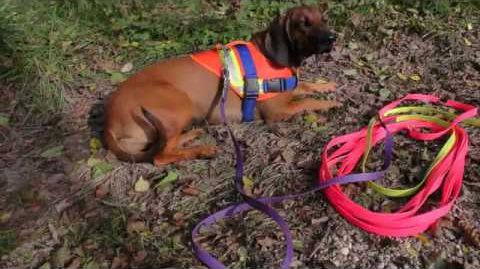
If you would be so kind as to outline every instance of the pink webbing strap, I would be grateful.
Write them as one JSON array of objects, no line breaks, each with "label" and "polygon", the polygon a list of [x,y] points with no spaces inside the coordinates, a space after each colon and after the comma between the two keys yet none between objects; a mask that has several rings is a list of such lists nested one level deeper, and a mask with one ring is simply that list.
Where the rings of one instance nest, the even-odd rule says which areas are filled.
[{"label": "pink webbing strap", "polygon": [[[387,105],[379,111],[379,117],[384,122],[390,133],[394,134],[406,129],[410,137],[419,140],[431,140],[436,139],[448,133],[453,133],[456,139],[452,149],[434,166],[426,179],[424,187],[414,195],[415,196],[396,213],[383,213],[371,211],[354,202],[343,193],[339,185],[332,186],[324,190],[325,195],[338,212],[353,224],[367,231],[386,236],[409,236],[424,232],[440,218],[449,212],[460,192],[464,170],[465,160],[468,149],[468,137],[464,129],[458,126],[461,121],[474,117],[477,113],[477,109],[473,106],[449,100],[443,105],[464,111],[447,126],[443,126],[435,122],[419,118],[397,122],[398,116],[385,116],[387,112],[395,108],[403,101],[421,101],[431,103],[439,103],[439,98],[429,95],[411,94]],[[332,139],[326,146],[322,156],[322,163],[319,173],[319,182],[325,182],[334,176],[330,168],[339,167],[335,176],[340,176],[352,173],[363,154],[366,142],[367,128],[360,131]],[[426,200],[440,188],[442,192],[440,202],[437,208],[427,212],[419,213]],[[372,139],[372,146],[385,139],[385,130],[378,125],[373,128]],[[332,152],[332,148],[338,148]]]}]

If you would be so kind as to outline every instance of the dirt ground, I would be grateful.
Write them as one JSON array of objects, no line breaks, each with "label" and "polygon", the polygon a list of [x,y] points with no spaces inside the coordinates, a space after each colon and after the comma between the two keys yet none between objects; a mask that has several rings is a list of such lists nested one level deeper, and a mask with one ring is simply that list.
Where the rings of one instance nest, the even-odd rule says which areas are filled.
[{"label": "dirt ground", "polygon": [[[225,129],[220,126],[205,126],[206,134],[195,143],[214,143],[222,150],[215,159],[191,161],[163,167],[155,167],[150,164],[132,164],[119,162],[97,143],[102,130],[103,100],[114,88],[108,80],[97,80],[95,92],[83,90],[85,86],[81,85],[67,96],[68,105],[62,116],[44,125],[19,124],[9,127],[0,127],[0,192],[1,268],[127,268],[198,267],[202,265],[192,255],[189,239],[191,228],[203,217],[240,200],[233,187],[234,151]],[[232,126],[246,149],[246,173],[253,181],[252,193],[258,197],[298,192],[313,187],[323,147],[329,139],[358,129],[366,125],[371,116],[387,102],[413,92],[427,93],[480,106],[480,32],[477,27],[468,33],[470,44],[466,44],[461,33],[436,36],[419,36],[396,32],[386,41],[365,40],[347,41],[341,35],[333,53],[308,59],[302,70],[303,79],[328,79],[338,83],[338,92],[321,97],[341,101],[345,106],[326,115],[327,123],[315,122],[321,116],[297,117],[289,121],[268,126],[260,122]],[[289,222],[295,239],[295,261],[292,267],[337,268],[480,268],[480,129],[466,127],[471,140],[462,193],[454,208],[436,232],[404,239],[386,238],[367,233],[351,225],[335,211],[321,193],[300,200],[286,202],[276,207]],[[274,224],[260,214],[253,212],[219,224],[203,236],[202,243],[231,267],[270,267],[279,265],[283,254],[281,234]],[[408,151],[407,158],[396,157],[385,184],[400,186],[412,186],[421,172],[433,158],[440,143],[420,143],[399,136],[395,141],[397,150]],[[382,202],[389,199],[371,193],[363,183],[346,187],[347,192],[372,209],[381,210]],[[13,111],[13,85],[2,85],[0,95],[8,97],[0,102],[2,112]],[[140,177],[152,183],[146,192],[136,192],[134,186]],[[171,179],[172,183],[164,184],[165,177]],[[404,200],[390,200],[400,205]]]}]

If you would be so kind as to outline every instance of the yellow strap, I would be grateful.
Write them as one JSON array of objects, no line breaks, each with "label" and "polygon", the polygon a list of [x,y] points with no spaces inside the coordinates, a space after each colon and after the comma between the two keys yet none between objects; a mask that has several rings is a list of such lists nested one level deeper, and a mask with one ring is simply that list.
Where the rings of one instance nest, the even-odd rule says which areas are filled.
[{"label": "yellow strap", "polygon": [[[367,183],[369,187],[382,194],[389,197],[402,197],[409,196],[417,192],[420,187],[424,184],[426,179],[433,169],[452,149],[457,139],[456,133],[453,130],[452,133],[447,141],[438,153],[421,181],[415,187],[404,189],[399,189],[387,188],[374,182],[369,182]],[[362,160],[361,169],[365,174],[366,168],[366,162],[372,146],[373,127],[374,127],[377,120],[376,118],[372,118],[367,128],[366,143],[366,149]],[[411,115],[402,115],[396,118],[397,122],[412,120],[421,120],[433,122],[445,127],[449,125],[449,123],[436,117],[418,114]],[[437,109],[432,109],[425,107],[402,107],[388,111],[385,115],[391,115],[415,111],[416,112],[422,112],[426,114],[436,113]],[[453,119],[454,116],[449,119]]]}]

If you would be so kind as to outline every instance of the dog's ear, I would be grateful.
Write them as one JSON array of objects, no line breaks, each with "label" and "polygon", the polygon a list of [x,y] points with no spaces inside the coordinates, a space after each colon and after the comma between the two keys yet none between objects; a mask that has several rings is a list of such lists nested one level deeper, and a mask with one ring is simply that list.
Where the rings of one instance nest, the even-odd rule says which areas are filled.
[{"label": "dog's ear", "polygon": [[320,2],[317,4],[317,8],[321,14],[325,13],[328,9],[328,3],[324,2]]},{"label": "dog's ear", "polygon": [[284,16],[278,16],[270,25],[265,36],[264,45],[267,58],[268,58],[278,65],[283,66],[291,66],[291,58],[289,46],[290,40],[288,30],[288,15]]}]

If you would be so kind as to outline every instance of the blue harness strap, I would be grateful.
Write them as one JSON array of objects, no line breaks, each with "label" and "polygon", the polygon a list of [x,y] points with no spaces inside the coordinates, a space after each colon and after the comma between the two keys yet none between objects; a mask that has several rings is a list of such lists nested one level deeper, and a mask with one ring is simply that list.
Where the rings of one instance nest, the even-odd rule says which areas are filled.
[{"label": "blue harness strap", "polygon": [[[255,109],[260,90],[260,85],[258,81],[258,76],[254,61],[250,52],[247,46],[243,44],[234,46],[238,52],[245,73],[244,76],[244,93],[242,105],[242,121],[247,122],[255,121]],[[264,80],[261,86],[264,93],[271,92],[283,92],[292,90],[296,88],[298,81],[296,76],[292,76],[287,78],[279,78]]]},{"label": "blue harness strap", "polygon": [[244,96],[242,106],[242,121],[247,122],[254,121],[255,117],[255,108],[257,100],[259,93],[258,78],[256,68],[253,59],[247,46],[242,44],[243,45],[237,45],[236,48],[238,52],[243,66],[245,79],[245,83]]}]

